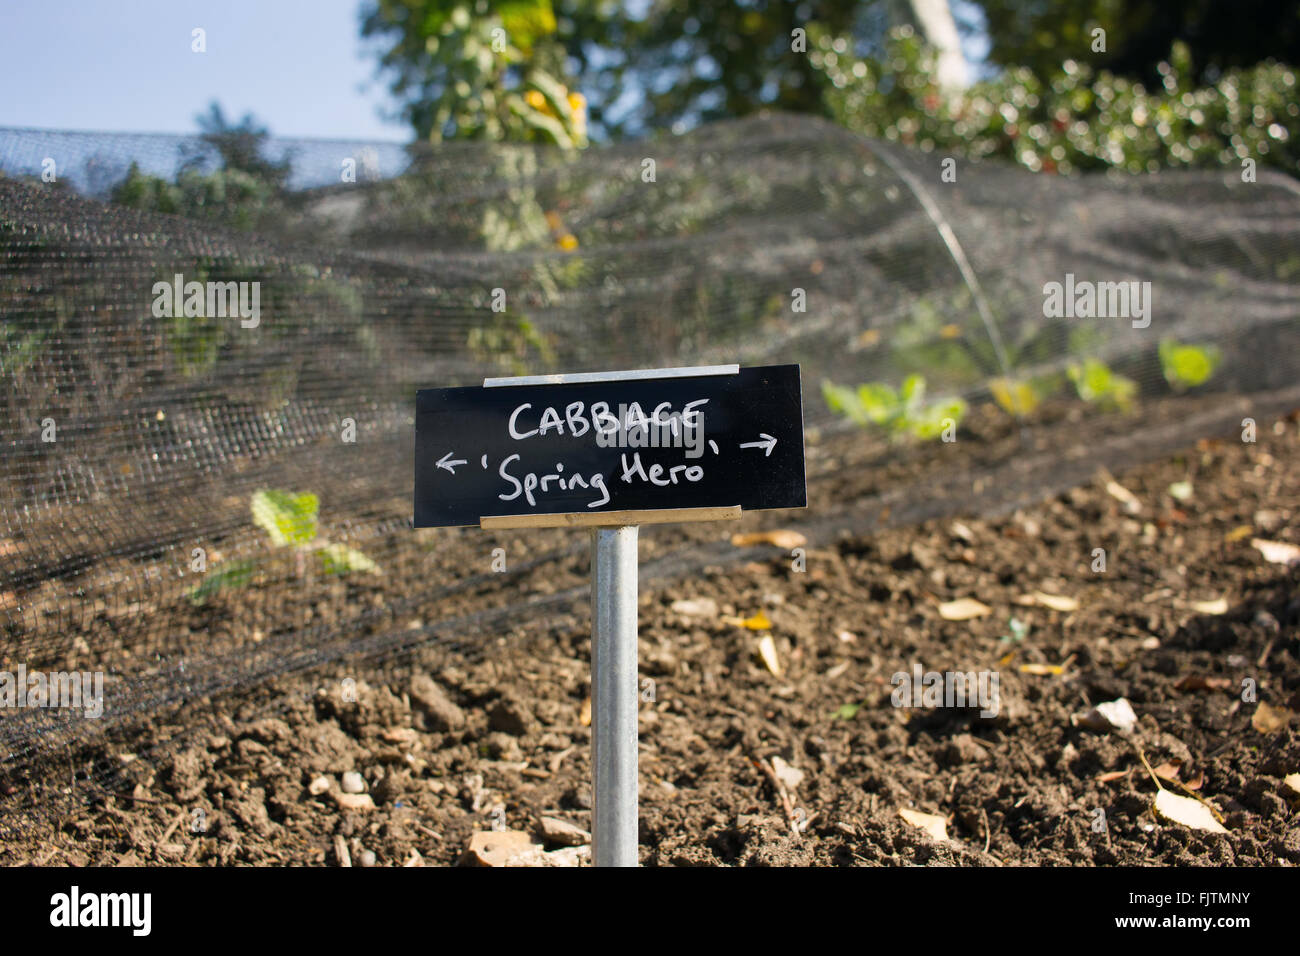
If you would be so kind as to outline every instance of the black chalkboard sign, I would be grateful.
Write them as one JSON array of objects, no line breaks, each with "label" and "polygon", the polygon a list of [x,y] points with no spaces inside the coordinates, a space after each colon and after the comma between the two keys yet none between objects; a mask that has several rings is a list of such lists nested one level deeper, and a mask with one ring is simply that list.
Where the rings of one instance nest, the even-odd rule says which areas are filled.
[{"label": "black chalkboard sign", "polygon": [[640,377],[573,383],[427,389],[417,392],[414,521],[416,527],[476,525],[485,517],[738,507],[747,510],[805,507],[806,497],[800,377],[797,364],[739,369],[737,373],[648,378]]}]

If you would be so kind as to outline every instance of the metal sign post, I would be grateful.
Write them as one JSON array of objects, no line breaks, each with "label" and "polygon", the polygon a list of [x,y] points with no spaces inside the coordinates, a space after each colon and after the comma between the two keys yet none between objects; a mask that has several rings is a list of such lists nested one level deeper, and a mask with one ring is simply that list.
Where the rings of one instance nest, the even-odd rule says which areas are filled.
[{"label": "metal sign post", "polygon": [[595,866],[636,866],[638,861],[638,718],[639,709],[637,615],[638,579],[638,526],[599,527],[592,530],[592,670],[593,858]]},{"label": "metal sign post", "polygon": [[637,643],[638,537],[640,524],[735,519],[746,509],[805,507],[806,503],[800,383],[797,365],[746,369],[734,365],[486,379],[482,388],[427,389],[416,395],[415,527],[480,525],[483,529],[575,527],[591,528],[593,856],[596,866],[638,865],[638,647]]}]

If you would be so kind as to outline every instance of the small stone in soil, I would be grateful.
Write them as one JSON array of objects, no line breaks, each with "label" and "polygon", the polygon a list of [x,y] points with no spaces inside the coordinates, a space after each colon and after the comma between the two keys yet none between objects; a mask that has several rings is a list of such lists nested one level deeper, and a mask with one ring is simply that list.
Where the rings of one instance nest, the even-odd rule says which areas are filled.
[{"label": "small stone in soil", "polygon": [[347,794],[363,794],[366,790],[366,784],[361,774],[355,771],[350,771],[343,774],[341,784],[342,791]]},{"label": "small stone in soil", "polygon": [[522,704],[517,701],[503,699],[494,705],[489,712],[489,725],[493,730],[516,736],[521,736],[528,733],[530,716]]},{"label": "small stone in soil", "polygon": [[351,793],[336,793],[333,797],[341,809],[353,811],[368,811],[376,808],[372,798],[368,793],[355,794]]},{"label": "small stone in soil", "polygon": [[459,730],[465,726],[466,718],[464,713],[431,678],[423,674],[416,674],[411,680],[409,693],[412,704],[424,714],[429,730],[441,732]]},{"label": "small stone in soil", "polygon": [[568,821],[553,817],[542,816],[540,820],[539,832],[543,842],[549,845],[576,846],[587,844],[591,842],[591,833]]}]

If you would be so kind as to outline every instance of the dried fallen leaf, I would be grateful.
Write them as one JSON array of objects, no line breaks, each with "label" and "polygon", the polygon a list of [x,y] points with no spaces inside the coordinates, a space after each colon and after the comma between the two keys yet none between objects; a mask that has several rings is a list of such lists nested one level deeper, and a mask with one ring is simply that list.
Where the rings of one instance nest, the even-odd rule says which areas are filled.
[{"label": "dried fallen leaf", "polygon": [[580,710],[579,717],[579,721],[582,726],[590,726],[592,721],[592,701],[589,696],[583,700]]},{"label": "dried fallen leaf", "polygon": [[907,808],[900,808],[898,812],[900,817],[910,824],[925,831],[934,839],[941,842],[948,842],[949,838],[946,829],[946,821],[945,817],[925,813]]},{"label": "dried fallen leaf", "polygon": [[1228,833],[1227,829],[1217,821],[1207,806],[1194,798],[1181,796],[1162,789],[1157,792],[1154,803],[1154,810],[1158,816],[1168,821],[1195,829],[1219,833]]},{"label": "dried fallen leaf", "polygon": [[802,533],[790,530],[773,530],[764,532],[734,534],[731,539],[732,545],[736,547],[749,547],[764,544],[771,545],[783,549],[791,549],[804,546],[808,541]]},{"label": "dried fallen leaf", "polygon": [[760,611],[747,619],[735,616],[723,616],[720,620],[725,624],[757,631],[770,629],[773,625],[764,612]]},{"label": "dried fallen leaf", "polygon": [[974,535],[970,528],[963,523],[954,521],[950,527],[951,534],[967,543],[972,543],[974,540]]},{"label": "dried fallen leaf", "polygon": [[844,661],[828,669],[824,675],[826,680],[832,681],[843,675],[847,671],[851,665],[853,661]]},{"label": "dried fallen leaf", "polygon": [[796,790],[805,778],[804,772],[790,764],[778,756],[773,756],[771,762],[774,774],[783,786],[790,791]]},{"label": "dried fallen leaf", "polygon": [[1300,547],[1284,542],[1276,542],[1258,538],[1253,538],[1251,544],[1257,548],[1268,562],[1286,565],[1300,563]]},{"label": "dried fallen leaf", "polygon": [[1051,609],[1061,612],[1073,612],[1079,608],[1078,601],[1067,596],[1049,594],[1041,591],[1034,591],[1033,596],[1037,602]]},{"label": "dried fallen leaf", "polygon": [[1213,616],[1225,615],[1229,609],[1229,604],[1225,596],[1214,600],[1193,602],[1190,605],[1191,609],[1198,613]]},{"label": "dried fallen leaf", "polygon": [[1063,665],[1053,665],[1038,663],[1026,663],[1019,666],[1019,672],[1037,676],[1058,676],[1062,674],[1064,670]]},{"label": "dried fallen leaf", "polygon": [[1182,764],[1182,760],[1172,760],[1161,764],[1153,768],[1153,773],[1158,777],[1173,782],[1180,782],[1179,774]]},{"label": "dried fallen leaf", "polygon": [[938,609],[940,614],[944,619],[954,621],[963,621],[985,616],[991,613],[992,609],[986,605],[972,598],[963,598],[940,604]]},{"label": "dried fallen leaf", "polygon": [[1136,723],[1137,717],[1129,701],[1125,698],[1119,698],[1113,701],[1100,703],[1085,713],[1074,718],[1076,723],[1090,729],[1101,732],[1115,730],[1122,733],[1132,730]]},{"label": "dried fallen leaf", "polygon": [[1127,512],[1135,514],[1141,510],[1141,503],[1131,492],[1112,479],[1107,482],[1105,487],[1107,492],[1122,504]]},{"label": "dried fallen leaf", "polygon": [[674,601],[671,605],[671,610],[676,613],[691,617],[718,617],[718,606],[716,601],[711,598],[700,598],[698,599],[682,599]]},{"label": "dried fallen leaf", "polygon": [[782,676],[783,670],[773,638],[770,634],[762,637],[758,644],[758,653],[764,664],[772,674],[778,677]]},{"label": "dried fallen leaf", "polygon": [[1186,691],[1197,690],[1230,690],[1235,686],[1230,678],[1213,676],[1193,675],[1186,675],[1174,684],[1174,689]]},{"label": "dried fallen leaf", "polygon": [[1252,725],[1258,732],[1266,734],[1273,733],[1286,727],[1296,715],[1293,711],[1285,707],[1270,705],[1264,702],[1260,702],[1251,718]]}]

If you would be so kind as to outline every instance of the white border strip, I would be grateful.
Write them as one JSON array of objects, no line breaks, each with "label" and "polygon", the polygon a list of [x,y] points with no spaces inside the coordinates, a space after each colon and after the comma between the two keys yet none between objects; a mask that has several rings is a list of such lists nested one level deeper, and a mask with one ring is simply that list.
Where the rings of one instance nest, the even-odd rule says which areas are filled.
[{"label": "white border strip", "polygon": [[528,385],[567,384],[671,378],[679,378],[739,374],[739,364],[725,365],[601,372],[575,373],[546,375],[485,378],[482,383],[484,388]]}]

